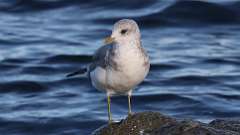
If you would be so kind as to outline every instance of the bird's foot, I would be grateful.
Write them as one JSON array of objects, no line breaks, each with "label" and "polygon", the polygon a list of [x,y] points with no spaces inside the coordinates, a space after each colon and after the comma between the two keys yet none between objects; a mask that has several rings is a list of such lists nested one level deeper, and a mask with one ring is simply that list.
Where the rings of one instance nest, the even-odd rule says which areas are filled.
[{"label": "bird's foot", "polygon": [[134,113],[132,112],[128,112],[128,117],[132,116]]},{"label": "bird's foot", "polygon": [[113,120],[109,120],[108,123],[109,125],[113,124],[114,121]]}]

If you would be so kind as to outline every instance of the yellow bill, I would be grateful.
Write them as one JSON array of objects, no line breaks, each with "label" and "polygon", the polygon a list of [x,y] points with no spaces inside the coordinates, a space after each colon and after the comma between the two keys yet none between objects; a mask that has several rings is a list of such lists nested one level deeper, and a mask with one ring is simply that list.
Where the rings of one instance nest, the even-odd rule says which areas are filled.
[{"label": "yellow bill", "polygon": [[104,41],[105,44],[109,44],[113,43],[115,39],[109,36],[110,37],[105,38]]}]

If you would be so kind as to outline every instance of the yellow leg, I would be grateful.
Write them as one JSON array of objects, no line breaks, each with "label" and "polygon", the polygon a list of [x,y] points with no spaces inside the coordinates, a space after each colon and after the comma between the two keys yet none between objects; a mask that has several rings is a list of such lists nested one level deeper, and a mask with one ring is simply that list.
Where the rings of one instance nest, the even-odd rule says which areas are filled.
[{"label": "yellow leg", "polygon": [[128,111],[128,115],[131,115],[132,114],[131,105],[131,93],[129,93],[128,96],[128,108],[129,106]]},{"label": "yellow leg", "polygon": [[111,105],[111,102],[110,95],[107,95],[108,109],[108,114],[109,124],[113,123],[112,122],[111,108],[110,103]]}]

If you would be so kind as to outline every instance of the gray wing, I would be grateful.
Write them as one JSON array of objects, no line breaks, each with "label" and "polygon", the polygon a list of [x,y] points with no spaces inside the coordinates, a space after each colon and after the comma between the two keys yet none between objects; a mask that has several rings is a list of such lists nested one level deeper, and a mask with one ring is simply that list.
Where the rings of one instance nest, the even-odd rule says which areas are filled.
[{"label": "gray wing", "polygon": [[103,68],[107,68],[105,67],[108,66],[110,62],[110,58],[108,58],[112,56],[110,56],[113,52],[113,47],[114,49],[113,45],[109,44],[111,45],[105,45],[101,47],[94,53],[93,60],[89,67],[88,72],[89,73],[94,70],[97,66],[99,66]]},{"label": "gray wing", "polygon": [[84,74],[86,71],[88,75],[88,78],[90,78],[90,72],[94,70],[95,68],[99,66],[103,68],[106,68],[107,66],[115,68],[116,66],[116,65],[112,57],[114,57],[114,52],[115,46],[111,44],[107,45],[105,45],[101,47],[95,52],[93,56],[93,60],[91,64],[86,68],[82,68],[76,71],[66,75],[66,77],[70,77],[75,76],[80,74]]}]

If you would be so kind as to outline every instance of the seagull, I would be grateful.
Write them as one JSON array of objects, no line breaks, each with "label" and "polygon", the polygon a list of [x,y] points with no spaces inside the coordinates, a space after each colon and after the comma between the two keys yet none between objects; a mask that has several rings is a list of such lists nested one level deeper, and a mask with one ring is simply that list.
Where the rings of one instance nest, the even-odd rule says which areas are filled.
[{"label": "seagull", "polygon": [[108,119],[110,125],[112,122],[111,105],[110,107],[111,100],[111,96],[116,95],[128,95],[128,115],[132,115],[131,106],[131,98],[133,89],[142,82],[147,75],[149,71],[150,65],[149,58],[141,43],[141,34],[139,28],[137,24],[134,20],[130,19],[123,19],[118,21],[114,24],[111,36],[105,38],[105,45],[101,46],[94,54],[92,63],[85,68],[79,70],[75,72],[68,74],[67,77],[76,76],[74,75],[82,74],[86,72],[91,81],[92,85],[97,89],[101,91],[106,92],[108,105]]}]

